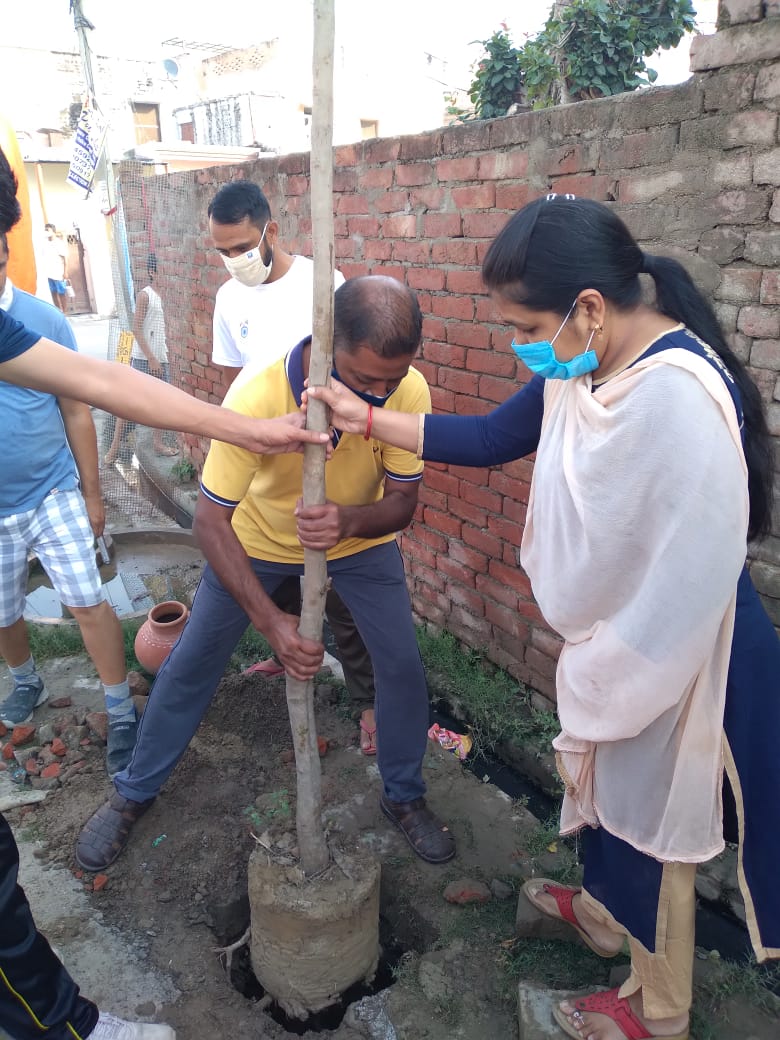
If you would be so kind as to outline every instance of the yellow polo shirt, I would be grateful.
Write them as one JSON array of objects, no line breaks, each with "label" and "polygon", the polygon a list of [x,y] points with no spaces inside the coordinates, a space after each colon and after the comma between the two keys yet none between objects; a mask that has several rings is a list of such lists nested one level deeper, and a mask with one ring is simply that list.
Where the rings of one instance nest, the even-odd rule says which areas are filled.
[{"label": "yellow polo shirt", "polygon": [[[302,493],[303,454],[260,455],[223,442],[213,441],[202,472],[201,490],[213,502],[234,509],[232,527],[249,557],[273,562],[302,564],[304,551],[297,538],[294,508]],[[344,505],[365,505],[382,499],[385,478],[419,482],[424,466],[413,453],[359,435],[342,434],[326,469],[326,499]],[[240,385],[232,384],[223,405],[247,416],[270,419],[297,411],[303,388],[302,347],[300,343],[289,355]],[[422,375],[412,367],[385,405],[385,409],[416,414],[431,411],[430,392]],[[376,538],[345,538],[326,553],[329,560],[341,558],[395,539],[392,533]]]}]

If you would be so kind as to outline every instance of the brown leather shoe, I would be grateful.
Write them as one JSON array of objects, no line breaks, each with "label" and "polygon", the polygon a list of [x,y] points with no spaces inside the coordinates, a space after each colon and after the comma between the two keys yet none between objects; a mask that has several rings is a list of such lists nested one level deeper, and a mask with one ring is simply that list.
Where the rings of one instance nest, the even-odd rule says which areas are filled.
[{"label": "brown leather shoe", "polygon": [[129,839],[132,826],[153,803],[154,799],[139,803],[125,798],[115,791],[108,801],[96,811],[83,827],[77,839],[75,857],[80,867],[90,872],[101,871],[115,861],[125,847]]},{"label": "brown leather shoe", "polygon": [[417,855],[425,861],[432,864],[445,863],[454,857],[456,849],[454,839],[447,826],[443,824],[427,806],[424,797],[405,803],[393,802],[383,794],[380,799],[380,807],[385,816],[399,828]]}]

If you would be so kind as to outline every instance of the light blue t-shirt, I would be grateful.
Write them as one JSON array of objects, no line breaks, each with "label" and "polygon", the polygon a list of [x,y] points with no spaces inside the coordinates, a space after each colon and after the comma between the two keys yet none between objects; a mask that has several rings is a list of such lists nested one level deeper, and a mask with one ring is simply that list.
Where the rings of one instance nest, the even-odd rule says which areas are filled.
[{"label": "light blue t-shirt", "polygon": [[[2,440],[0,451],[0,516],[5,517],[37,508],[54,488],[66,490],[78,487],[78,472],[68,444],[56,396],[0,381],[0,433]],[[29,330],[75,351],[77,346],[71,327],[60,311],[52,305],[14,287],[11,304],[6,313]]]}]

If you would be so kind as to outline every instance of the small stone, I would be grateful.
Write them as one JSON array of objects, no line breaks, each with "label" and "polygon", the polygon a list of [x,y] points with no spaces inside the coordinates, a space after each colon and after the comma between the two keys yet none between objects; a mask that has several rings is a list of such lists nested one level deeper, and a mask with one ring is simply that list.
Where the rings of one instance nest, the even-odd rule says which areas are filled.
[{"label": "small stone", "polygon": [[52,723],[55,736],[60,735],[63,730],[71,726],[79,725],[81,723],[75,714],[70,713],[57,717]]},{"label": "small stone", "polygon": [[55,790],[59,785],[59,779],[56,777],[47,777],[37,776],[31,778],[30,782],[33,789],[42,790]]},{"label": "small stone", "polygon": [[129,671],[127,677],[131,697],[145,697],[149,695],[150,685],[146,678],[137,671]]},{"label": "small stone", "polygon": [[58,763],[53,763],[41,769],[41,777],[45,779],[54,778],[58,778],[61,773],[61,765]]},{"label": "small stone", "polygon": [[76,879],[80,880],[82,879],[84,875],[84,871],[80,868],[73,871],[73,874]]},{"label": "small stone", "polygon": [[14,727],[11,737],[11,742],[15,747],[19,747],[31,740],[36,731],[36,727],[28,725],[18,725]]},{"label": "small stone", "polygon": [[49,708],[62,709],[72,706],[72,698],[68,696],[65,696],[48,701]]},{"label": "small stone", "polygon": [[33,759],[37,762],[41,749],[33,746],[33,747],[17,749],[14,753],[14,757],[18,764],[25,766],[28,759]]},{"label": "small stone", "polygon": [[491,880],[490,885],[491,892],[496,899],[504,901],[513,897],[514,893],[513,887],[509,884],[497,878]]},{"label": "small stone", "polygon": [[38,739],[40,744],[51,744],[57,735],[54,725],[50,723],[42,723],[38,729]]},{"label": "small stone", "polygon": [[50,745],[46,745],[40,749],[38,757],[39,761],[42,766],[47,766],[59,760],[54,753]]},{"label": "small stone", "polygon": [[484,883],[468,878],[462,878],[448,884],[443,893],[445,901],[460,905],[475,903],[485,903],[491,900],[491,891]]},{"label": "small stone", "polygon": [[105,743],[107,742],[108,724],[108,716],[106,712],[92,712],[87,714],[86,719],[86,724],[95,736]]},{"label": "small stone", "polygon": [[38,764],[37,757],[33,758],[28,758],[23,764],[25,769],[29,775],[34,776],[38,775],[40,772],[40,768]]},{"label": "small stone", "polygon": [[14,757],[15,750],[13,745],[10,741],[4,745],[2,749],[2,757],[6,762],[11,761]]},{"label": "small stone", "polygon": [[86,765],[86,761],[82,759],[68,767],[61,775],[61,781],[64,783],[68,782],[74,774],[82,771]]},{"label": "small stone", "polygon": [[171,902],[173,899],[173,894],[167,890],[163,890],[157,894],[157,901],[164,903]]},{"label": "small stone", "polygon": [[84,738],[79,742],[79,746],[82,747],[86,747],[90,746],[92,742],[89,738]]},{"label": "small stone", "polygon": [[56,737],[52,743],[52,752],[58,757],[63,757],[67,752],[67,746],[60,737]]},{"label": "small stone", "polygon": [[67,748],[77,748],[82,740],[89,738],[89,731],[87,727],[78,725],[66,728],[60,735],[62,741]]},{"label": "small stone", "polygon": [[107,884],[109,879],[107,875],[103,873],[98,873],[93,880],[93,892],[101,891]]}]

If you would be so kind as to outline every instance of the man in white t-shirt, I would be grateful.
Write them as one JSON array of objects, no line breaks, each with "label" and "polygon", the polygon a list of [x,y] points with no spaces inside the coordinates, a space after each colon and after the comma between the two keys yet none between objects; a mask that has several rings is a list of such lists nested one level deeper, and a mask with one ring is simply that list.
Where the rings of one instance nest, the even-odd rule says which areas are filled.
[{"label": "man in white t-shirt", "polygon": [[[212,362],[223,371],[227,389],[242,371],[248,376],[271,365],[311,334],[314,291],[312,259],[283,250],[278,238],[279,226],[272,216],[268,200],[257,185],[246,179],[225,184],[217,193],[208,207],[209,229],[213,242],[232,278],[217,291],[214,314]],[[356,713],[360,719],[360,745],[365,755],[376,754],[373,669],[370,658],[348,609],[332,589],[326,600],[326,616],[338,646],[346,684]],[[275,604],[289,613],[300,614],[300,586],[297,577],[283,583],[274,595]],[[282,666],[274,657],[257,663],[247,670],[268,676],[284,674]],[[343,274],[334,271],[334,290],[345,281]]]},{"label": "man in white t-shirt", "polygon": [[[267,367],[284,355],[312,331],[313,261],[306,257],[286,252],[278,240],[279,226],[272,218],[268,201],[258,186],[248,180],[228,183],[220,189],[208,208],[210,234],[232,278],[217,291],[213,323],[213,362],[223,370],[228,387],[243,368]],[[345,280],[337,270],[334,275],[334,291]]]}]

